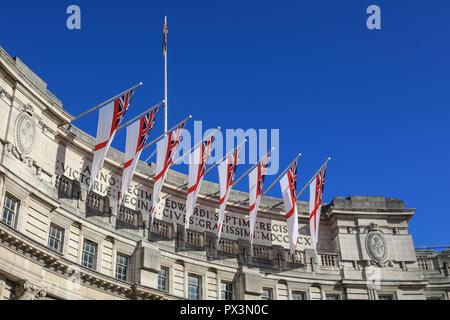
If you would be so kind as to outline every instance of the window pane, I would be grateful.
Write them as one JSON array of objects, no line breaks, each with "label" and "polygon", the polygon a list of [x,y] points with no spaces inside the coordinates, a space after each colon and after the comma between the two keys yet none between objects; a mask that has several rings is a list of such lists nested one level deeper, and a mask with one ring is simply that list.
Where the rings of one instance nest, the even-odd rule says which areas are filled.
[{"label": "window pane", "polygon": [[263,288],[263,290],[261,298],[263,300],[271,300],[272,298],[272,289],[268,288]]},{"label": "window pane", "polygon": [[222,282],[221,285],[221,299],[224,300],[232,300],[233,298],[233,287],[232,283],[226,282]]},{"label": "window pane", "polygon": [[2,218],[2,222],[12,227],[16,226],[15,225],[16,218],[18,211],[18,201],[14,199],[7,194],[6,193],[4,202]]},{"label": "window pane", "polygon": [[391,295],[380,295],[378,296],[379,300],[393,300],[393,296]]},{"label": "window pane", "polygon": [[168,269],[163,267],[162,267],[159,273],[158,274],[158,289],[163,291],[167,291],[168,272]]},{"label": "window pane", "polygon": [[193,300],[199,300],[200,298],[200,278],[199,276],[189,275],[188,278],[188,299]]},{"label": "window pane", "polygon": [[126,256],[119,254],[117,254],[116,259],[116,278],[123,281],[127,281],[127,277],[128,265],[129,258]]},{"label": "window pane", "polygon": [[339,300],[339,295],[326,295],[326,300]]},{"label": "window pane", "polygon": [[96,268],[96,259],[97,245],[89,240],[85,240],[83,246],[82,262],[82,266],[95,270]]},{"label": "window pane", "polygon": [[306,296],[304,292],[298,291],[293,291],[292,294],[292,300],[306,300]]},{"label": "window pane", "polygon": [[62,252],[63,244],[63,239],[64,229],[52,224],[50,227],[49,236],[48,246],[54,250],[60,252]]}]

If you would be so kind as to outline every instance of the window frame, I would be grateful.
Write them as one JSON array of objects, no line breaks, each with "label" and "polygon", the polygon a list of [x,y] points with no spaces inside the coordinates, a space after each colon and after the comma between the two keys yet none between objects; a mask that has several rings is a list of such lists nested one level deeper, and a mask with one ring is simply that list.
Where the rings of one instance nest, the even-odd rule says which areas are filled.
[{"label": "window frame", "polygon": [[[65,232],[65,228],[58,225],[52,222],[50,224],[49,230],[48,241],[47,246],[52,250],[59,253],[63,254],[64,248]],[[56,239],[56,238],[52,236],[52,228],[56,229],[56,230],[61,232],[61,237],[60,239]],[[59,244],[60,248],[58,249],[55,248],[50,245],[50,241],[52,238],[57,240],[54,241],[59,241]]]},{"label": "window frame", "polygon": [[[382,294],[377,294],[377,299],[381,301],[390,301],[395,300],[395,295],[391,293],[380,293]],[[389,297],[392,299],[380,299],[380,297]]]},{"label": "window frame", "polygon": [[[220,299],[223,300],[233,300],[234,296],[234,287],[233,282],[227,281],[221,281],[220,288]],[[228,298],[224,298],[223,295],[229,295],[229,297]],[[227,288],[227,286],[230,286],[230,288]],[[225,285],[225,290],[224,288]]]},{"label": "window frame", "polygon": [[[273,288],[267,287],[263,287],[262,289],[262,293],[260,299],[263,300],[272,300],[274,299],[273,294]],[[264,293],[265,291],[269,292],[269,296],[265,296]]]},{"label": "window frame", "polygon": [[[197,274],[189,273],[188,272],[187,287],[187,298],[190,300],[201,300],[202,298],[202,292],[201,288],[202,284],[202,276]],[[192,299],[190,295],[190,288],[191,286],[195,286],[197,289],[197,299]],[[197,278],[198,280],[198,284],[194,284],[190,282],[191,277],[192,278]]]},{"label": "window frame", "polygon": [[[20,207],[20,199],[14,196],[8,192],[6,192],[4,198],[2,209],[2,212],[1,221],[5,224],[12,228],[16,228]],[[6,206],[7,200],[9,200],[15,203],[15,205],[14,212],[11,208]],[[8,221],[5,217],[5,211],[7,211],[10,215],[12,211],[12,218],[10,223],[6,222]]]},{"label": "window frame", "polygon": [[[334,301],[341,300],[341,295],[337,293],[326,293],[325,296],[325,300]],[[333,297],[336,299],[329,299],[329,297]]]},{"label": "window frame", "polygon": [[[165,266],[161,266],[160,271],[159,273],[158,271],[158,290],[160,290],[164,292],[168,292],[169,290],[169,278],[170,270],[169,268]],[[164,289],[160,288],[160,279],[164,279]],[[166,273],[165,277],[163,277],[161,276],[161,272],[163,269]]]},{"label": "window frame", "polygon": [[[117,280],[128,282],[129,278],[129,272],[130,260],[130,256],[127,255],[120,252],[117,252],[116,254],[115,265],[115,273],[114,275],[115,279],[119,279]],[[119,275],[118,270],[119,267],[125,268],[125,274],[124,272],[125,279],[121,279],[121,278],[117,276]],[[119,263],[119,258],[121,258],[125,259],[126,263],[125,266],[123,263]],[[123,276],[123,273],[121,273],[120,276]]]},{"label": "window frame", "polygon": [[[97,270],[98,250],[98,243],[95,242],[91,240],[84,238],[86,239],[83,239],[82,253],[81,256],[81,266],[95,271]],[[90,243],[95,249],[94,258],[92,264],[94,265],[91,267],[88,266],[83,264],[84,260],[84,254],[87,253],[88,255],[92,253],[85,251],[85,245],[86,243]]]},{"label": "window frame", "polygon": [[[291,293],[291,300],[307,300],[307,295],[305,291],[297,290],[292,290]],[[302,297],[302,299],[294,299],[294,297],[296,294],[300,294]]]}]

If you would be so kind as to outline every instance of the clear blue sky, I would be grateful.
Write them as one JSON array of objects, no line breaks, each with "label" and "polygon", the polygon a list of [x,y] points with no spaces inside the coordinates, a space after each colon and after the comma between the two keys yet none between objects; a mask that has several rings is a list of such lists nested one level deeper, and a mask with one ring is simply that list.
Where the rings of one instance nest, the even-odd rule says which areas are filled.
[{"label": "clear blue sky", "polygon": [[[300,186],[304,184],[329,155],[333,158],[328,168],[324,201],[329,202],[336,196],[377,195],[402,199],[408,208],[418,208],[409,228],[416,244],[449,243],[450,216],[446,203],[449,193],[449,164],[450,38],[450,4],[449,0],[415,1],[348,0],[344,1],[211,1],[24,1],[2,3],[0,45],[12,55],[18,56],[48,84],[50,90],[63,101],[65,109],[75,115],[139,81],[145,85],[137,91],[127,119],[163,98],[162,22],[164,15],[169,15],[169,126],[191,113],[195,120],[202,120],[204,128],[280,128],[280,169],[286,167],[299,151],[303,153],[299,167]],[[66,27],[66,7],[71,4],[80,5],[82,13],[82,30],[70,32]],[[365,9],[373,3],[381,7],[381,30],[367,30]],[[97,114],[75,122],[77,126],[95,136]],[[113,145],[123,151],[125,132],[120,132]],[[162,114],[151,138],[162,132]],[[278,185],[269,194],[280,197]],[[236,189],[246,190],[248,182],[244,181]],[[217,181],[217,172],[205,179]],[[276,177],[267,177],[266,187]],[[186,173],[186,166],[175,168]]]}]

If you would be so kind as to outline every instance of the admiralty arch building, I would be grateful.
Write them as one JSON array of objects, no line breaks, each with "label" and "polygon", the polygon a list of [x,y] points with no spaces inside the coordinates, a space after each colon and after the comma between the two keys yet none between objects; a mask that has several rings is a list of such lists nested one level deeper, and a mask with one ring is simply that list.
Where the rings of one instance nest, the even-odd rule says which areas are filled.
[{"label": "admiralty arch building", "polygon": [[300,235],[296,253],[290,256],[285,217],[281,209],[270,209],[281,199],[265,197],[261,200],[255,243],[251,249],[248,239],[248,193],[236,191],[231,192],[221,241],[217,244],[218,185],[204,180],[190,229],[184,231],[184,219],[187,176],[171,170],[162,190],[155,221],[150,233],[148,223],[155,166],[139,163],[131,186],[119,211],[117,197],[120,187],[123,153],[111,148],[91,192],[87,191],[95,139],[76,127],[60,126],[74,118],[63,109],[61,101],[47,90],[47,85],[17,57],[13,58],[0,47],[0,191],[0,299],[35,300],[70,299],[170,299],[293,300],[359,299],[368,300],[439,299],[450,300],[450,251],[415,250],[412,237],[408,232],[408,224],[415,210],[406,208],[404,202],[393,198],[360,196],[338,197],[322,207],[321,230],[317,253],[312,248],[309,232],[308,207],[307,202],[298,202]]}]

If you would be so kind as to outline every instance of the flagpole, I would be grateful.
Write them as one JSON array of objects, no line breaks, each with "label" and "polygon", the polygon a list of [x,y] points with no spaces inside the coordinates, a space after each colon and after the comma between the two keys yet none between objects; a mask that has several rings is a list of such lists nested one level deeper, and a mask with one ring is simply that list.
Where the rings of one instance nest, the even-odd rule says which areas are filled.
[{"label": "flagpole", "polygon": [[300,152],[298,155],[289,165],[278,177],[267,189],[262,195],[263,198],[271,189],[283,176],[296,161],[300,158],[302,154]]},{"label": "flagpole", "polygon": [[240,146],[246,142],[247,142],[247,139],[246,139],[242,142],[235,148],[227,154],[219,161],[217,162],[206,171],[204,175],[206,175],[208,173],[221,163],[229,156],[237,150]]},{"label": "flagpole", "polygon": [[222,128],[220,126],[217,128],[202,140],[193,147],[188,151],[186,152],[181,156],[173,162],[174,165],[186,156],[193,152],[193,150],[194,150],[199,146],[207,139],[213,135]]},{"label": "flagpole", "polygon": [[118,130],[122,129],[122,128],[127,126],[132,123],[136,120],[143,116],[145,114],[152,111],[153,110],[158,107],[164,102],[162,100],[161,102],[148,109],[135,117],[124,124],[123,124],[120,126],[119,126]]},{"label": "flagpole", "polygon": [[60,127],[61,127],[67,124],[71,124],[74,121],[97,109],[114,100],[128,92],[137,88],[138,86],[139,88],[142,84],[142,82],[140,82],[140,83],[134,86],[129,89],[124,91],[94,107],[77,116],[70,121],[64,123],[60,125],[57,126]]},{"label": "flagpole", "polygon": [[[142,151],[146,149],[155,143],[162,138],[168,133],[172,131],[182,124],[186,122],[188,120],[192,118],[191,114],[190,116],[185,119],[165,132],[157,138],[155,139],[151,142],[142,148]],[[148,161],[150,157],[145,160],[146,163]]]},{"label": "flagpole", "polygon": [[[165,67],[165,90],[164,109],[164,130],[166,133],[167,129],[167,113],[168,103],[167,84],[167,38],[165,34],[164,34],[166,41],[165,45],[166,47],[164,57],[165,57],[164,61]],[[165,28],[164,32],[166,32],[167,24],[167,16],[165,16],[165,24],[164,24],[166,28]]]},{"label": "flagpole", "polygon": [[233,187],[234,187],[246,176],[258,165],[261,161],[273,151],[275,150],[275,147],[273,147],[267,154],[256,163],[240,177],[232,186]]},{"label": "flagpole", "polygon": [[[325,165],[331,160],[330,156],[326,161],[320,168],[307,183],[303,188],[298,194],[296,198],[296,202],[299,198],[303,193],[306,189],[312,182],[320,172]],[[281,204],[283,204],[283,202],[280,202],[270,208],[271,209],[275,208],[276,207]]]}]

